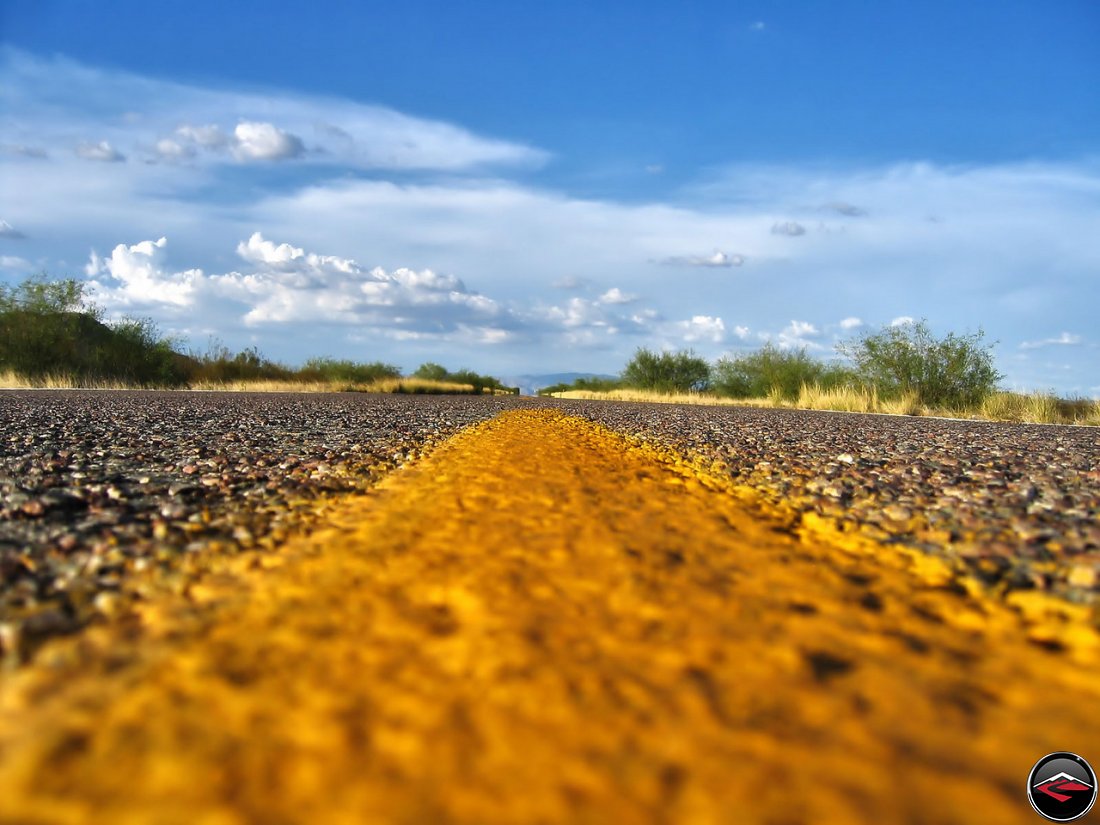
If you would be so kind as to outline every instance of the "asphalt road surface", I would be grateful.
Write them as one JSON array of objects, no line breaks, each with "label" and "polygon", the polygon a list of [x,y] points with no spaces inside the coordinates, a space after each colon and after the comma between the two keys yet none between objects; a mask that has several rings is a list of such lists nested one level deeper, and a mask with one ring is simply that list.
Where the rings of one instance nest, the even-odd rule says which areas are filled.
[{"label": "asphalt road surface", "polygon": [[1051,750],[1087,750],[1100,740],[1097,610],[1098,431],[772,411],[468,399],[155,393],[5,393],[0,398],[3,433],[3,640],[8,667],[0,691],[0,821],[63,822],[909,822],[1031,821],[1022,786],[1032,762]]}]

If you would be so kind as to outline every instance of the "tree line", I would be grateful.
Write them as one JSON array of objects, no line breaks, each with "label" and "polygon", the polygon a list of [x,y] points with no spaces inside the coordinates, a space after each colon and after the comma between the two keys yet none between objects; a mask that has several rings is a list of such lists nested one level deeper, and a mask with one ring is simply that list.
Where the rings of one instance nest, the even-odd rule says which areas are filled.
[{"label": "tree line", "polygon": [[605,391],[620,388],[666,393],[706,393],[733,398],[770,398],[794,402],[805,387],[829,390],[836,388],[872,388],[883,398],[911,396],[921,404],[934,407],[972,408],[996,391],[1002,375],[995,367],[991,344],[984,343],[984,332],[935,336],[925,320],[889,326],[838,345],[837,352],[847,360],[826,361],[813,357],[803,349],[782,349],[770,343],[755,351],[726,356],[711,364],[690,350],[663,353],[640,347],[616,379],[580,379],[572,384],[543,388],[543,394],[570,389]]},{"label": "tree line", "polygon": [[[33,380],[62,377],[75,382],[114,382],[135,386],[162,387],[268,381],[369,385],[382,380],[403,378],[400,367],[379,361],[367,362],[322,357],[312,358],[296,369],[267,358],[254,347],[235,352],[216,340],[211,342],[206,352],[181,352],[180,341],[161,335],[151,321],[144,319],[105,320],[101,309],[86,297],[86,284],[75,279],[54,280],[39,274],[13,286],[0,285],[0,370]],[[471,386],[473,392],[518,392],[517,388],[505,387],[497,378],[465,369],[451,371],[429,361],[416,370],[414,378]]]}]

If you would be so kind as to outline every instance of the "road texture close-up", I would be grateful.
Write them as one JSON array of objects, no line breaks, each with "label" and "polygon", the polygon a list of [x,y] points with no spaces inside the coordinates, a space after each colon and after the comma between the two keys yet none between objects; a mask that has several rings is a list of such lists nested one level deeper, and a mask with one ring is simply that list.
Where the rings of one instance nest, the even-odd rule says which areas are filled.
[{"label": "road texture close-up", "polygon": [[522,400],[14,392],[0,397],[4,443],[2,624],[6,667],[0,689],[0,822],[234,823],[355,822],[951,823],[1036,821],[1023,789],[1031,764],[1051,750],[1100,757],[1100,642],[1096,602],[1099,434],[1090,428],[1021,427],[866,416]]}]

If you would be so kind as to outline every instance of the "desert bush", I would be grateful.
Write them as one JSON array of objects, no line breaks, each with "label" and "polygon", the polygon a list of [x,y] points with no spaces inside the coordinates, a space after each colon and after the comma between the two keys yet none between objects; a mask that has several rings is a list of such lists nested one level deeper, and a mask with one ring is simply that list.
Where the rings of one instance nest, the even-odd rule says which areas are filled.
[{"label": "desert bush", "polygon": [[830,389],[859,383],[853,371],[835,363],[825,363],[807,354],[806,349],[782,350],[768,342],[760,349],[754,352],[725,357],[718,360],[714,367],[711,388],[720,395],[735,398],[770,398],[786,401],[797,400],[803,386]]},{"label": "desert bush", "polygon": [[711,372],[708,363],[691,350],[658,353],[640,347],[622,372],[622,383],[625,387],[663,392],[698,392],[706,390],[710,382]]},{"label": "desert bush", "polygon": [[310,358],[295,374],[300,380],[338,382],[354,384],[370,384],[381,380],[398,378],[402,375],[399,367],[381,362],[362,363],[353,361],[328,358]]},{"label": "desert bush", "polygon": [[185,370],[171,340],[160,336],[154,324],[146,319],[127,318],[109,323],[102,322],[102,311],[87,298],[84,284],[74,279],[52,280],[43,274],[32,277],[15,286],[0,286],[0,369],[37,381],[50,376],[64,376],[76,385],[116,381],[138,385],[178,385],[186,379]]},{"label": "desert bush", "polygon": [[977,407],[993,392],[1002,376],[995,368],[990,345],[983,344],[984,333],[980,330],[975,334],[961,335],[951,333],[940,339],[933,335],[926,321],[888,326],[879,331],[839,345],[838,350],[852,360],[861,378],[885,396],[894,397],[912,393],[922,405],[960,409]]}]

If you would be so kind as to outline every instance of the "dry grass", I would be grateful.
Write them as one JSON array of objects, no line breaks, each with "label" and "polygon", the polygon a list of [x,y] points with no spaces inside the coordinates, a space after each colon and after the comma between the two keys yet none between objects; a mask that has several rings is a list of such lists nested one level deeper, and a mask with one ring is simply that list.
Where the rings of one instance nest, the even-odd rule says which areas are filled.
[{"label": "dry grass", "polygon": [[65,375],[53,375],[35,379],[19,375],[9,370],[0,373],[0,389],[133,389],[133,386],[116,381],[102,380],[81,380]]},{"label": "dry grass", "polygon": [[415,378],[387,378],[368,383],[338,382],[305,382],[264,380],[225,382],[200,382],[191,386],[194,390],[240,392],[297,392],[301,393],[352,392],[390,394],[471,394],[474,389],[472,385]]},{"label": "dry grass", "polygon": [[981,405],[980,415],[985,418],[1002,421],[1041,423],[1067,423],[1061,413],[1059,399],[1052,395],[1041,393],[1027,393],[998,392],[988,397]]},{"label": "dry grass", "polygon": [[767,399],[734,399],[699,393],[680,394],[652,392],[628,389],[617,389],[606,392],[600,392],[584,390],[570,390],[550,394],[556,398],[583,400],[598,400],[629,401],[651,403],[689,404],[719,406],[772,406]]},{"label": "dry grass", "polygon": [[803,385],[797,400],[791,401],[774,394],[768,397],[751,399],[728,399],[704,393],[674,394],[622,389],[608,392],[570,391],[554,393],[552,397],[582,400],[600,400],[776,408],[787,408],[901,415],[981,419],[1004,422],[1069,424],[1100,427],[1100,401],[1067,401],[1048,394],[997,393],[986,400],[979,408],[966,410],[932,409],[921,405],[914,393],[897,398],[881,398],[874,388],[856,387],[825,388]]},{"label": "dry grass", "polygon": [[[184,389],[203,391],[277,393],[281,392],[304,393],[357,392],[387,394],[471,394],[474,390],[473,385],[415,378],[380,379],[363,385],[350,382],[312,382],[265,380],[221,382],[198,382]],[[94,381],[80,380],[65,375],[49,376],[39,379],[30,379],[10,371],[0,372],[0,389],[139,389],[133,385],[115,381]]]},{"label": "dry grass", "polygon": [[802,385],[798,400],[788,405],[801,409],[825,410],[866,413],[876,413],[913,416],[928,414],[927,410],[923,408],[915,394],[907,394],[895,399],[881,399],[876,389],[864,387],[841,387],[825,389],[815,386]]}]

